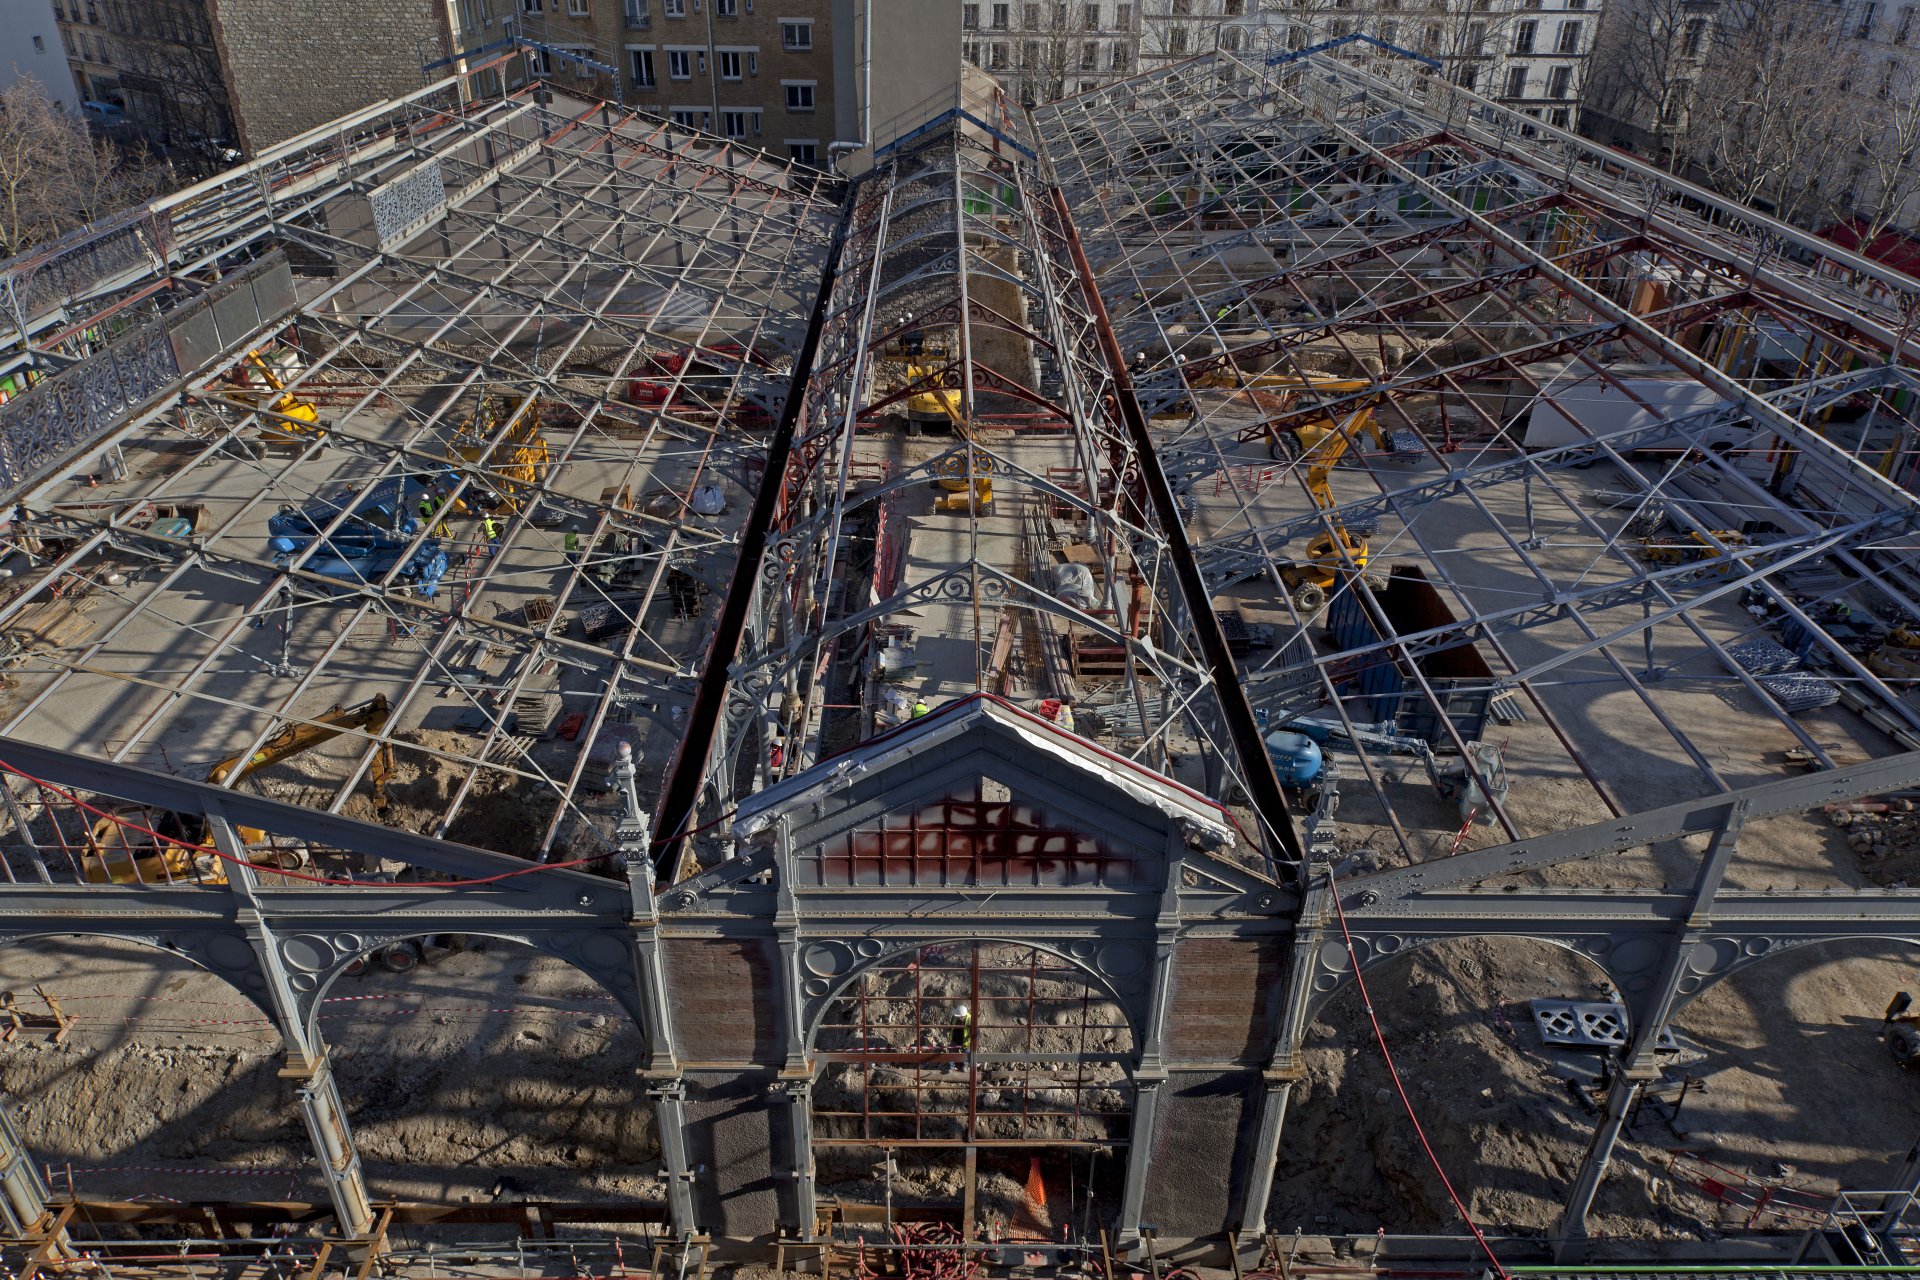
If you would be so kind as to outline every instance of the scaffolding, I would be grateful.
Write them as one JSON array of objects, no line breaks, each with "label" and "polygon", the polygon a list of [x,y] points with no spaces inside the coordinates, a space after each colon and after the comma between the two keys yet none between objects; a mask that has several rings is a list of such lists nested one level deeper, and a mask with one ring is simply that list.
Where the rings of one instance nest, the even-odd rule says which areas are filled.
[{"label": "scaffolding", "polygon": [[[474,100],[448,80],[289,142],[247,166],[5,266],[13,343],[44,375],[0,411],[10,550],[4,599],[7,941],[63,926],[164,943],[240,989],[281,1034],[329,1205],[281,1207],[308,1275],[370,1261],[426,1274],[434,1256],[386,1232],[500,1222],[483,1210],[375,1203],[312,1016],[338,977],[405,939],[471,932],[522,940],[583,970],[640,1030],[638,1072],[661,1144],[663,1203],[623,1218],[543,1205],[535,1223],[633,1223],[660,1267],[756,1238],[812,1247],[853,1220],[821,1206],[817,1156],[882,1151],[890,1228],[896,1159],[965,1161],[937,1248],[977,1249],[977,1162],[1031,1149],[1086,1190],[1062,1221],[1078,1257],[1217,1244],[1237,1266],[1258,1249],[1308,1025],[1357,974],[1439,939],[1542,938],[1594,961],[1620,1000],[1603,1108],[1550,1235],[1488,1247],[1570,1256],[1675,1015],[1712,984],[1810,941],[1920,938],[1920,906],[1834,851],[1790,868],[1823,888],[1727,882],[1745,831],[1920,784],[1917,517],[1920,283],[1443,82],[1392,47],[1342,42],[1299,52],[1218,51],[1034,109],[972,75],[844,181],[546,85]],[[42,1268],[125,1244],[79,1238],[6,1129],[10,1246]],[[268,768],[214,769],[377,697],[388,714]],[[93,1206],[90,1221],[163,1229],[163,1209]],[[205,1260],[233,1270],[272,1245],[231,1233]],[[1166,1162],[1186,1140],[1220,1145],[1203,1171]],[[571,1265],[624,1265],[605,1231]],[[1454,1240],[1398,1256],[1458,1258]]]}]

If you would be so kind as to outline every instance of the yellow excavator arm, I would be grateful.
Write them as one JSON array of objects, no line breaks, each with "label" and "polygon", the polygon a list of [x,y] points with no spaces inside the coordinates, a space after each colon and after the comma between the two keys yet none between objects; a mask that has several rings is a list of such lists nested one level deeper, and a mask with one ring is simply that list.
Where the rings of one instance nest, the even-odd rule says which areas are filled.
[{"label": "yellow excavator arm", "polygon": [[[213,785],[236,783],[254,771],[276,764],[320,745],[349,730],[364,730],[378,735],[392,715],[386,695],[379,694],[349,709],[336,705],[312,721],[290,723],[266,740],[251,756],[236,754],[216,763],[206,780]],[[370,768],[376,812],[387,808],[386,785],[394,769],[391,746],[382,742]],[[238,830],[243,842],[252,843],[264,839],[263,832],[243,827]]]},{"label": "yellow excavator arm", "polygon": [[[165,815],[153,820],[141,813],[103,816],[91,827],[87,879],[94,883],[226,883],[226,873],[215,858],[186,847],[207,844],[206,824],[195,815]],[[239,781],[252,772],[312,749],[348,730],[365,730],[376,734],[390,721],[391,709],[383,693],[349,709],[336,705],[311,722],[289,723],[250,755],[236,754],[214,764],[206,780],[216,785]],[[382,742],[370,769],[377,812],[387,808],[386,786],[395,769],[390,746]],[[121,823],[127,819],[142,823],[154,821],[162,835],[148,843]],[[238,827],[239,840],[250,846],[264,843],[266,833],[254,828]],[[257,865],[275,865],[276,852],[267,849],[250,855]]]},{"label": "yellow excavator arm", "polygon": [[[258,349],[248,350],[243,358],[263,379],[272,391],[281,393],[271,406],[274,412],[310,424],[317,424],[319,415],[317,408],[312,403],[305,401],[286,391],[286,384],[260,355]],[[272,425],[282,433],[288,430],[296,430],[283,423],[276,423]],[[252,402],[257,405],[267,398],[263,397]]]}]

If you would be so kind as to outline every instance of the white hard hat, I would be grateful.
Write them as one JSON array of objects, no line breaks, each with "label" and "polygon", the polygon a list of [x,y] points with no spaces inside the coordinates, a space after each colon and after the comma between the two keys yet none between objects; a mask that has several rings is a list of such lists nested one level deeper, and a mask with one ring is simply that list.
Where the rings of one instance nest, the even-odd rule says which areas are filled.
[{"label": "white hard hat", "polygon": [[968,1005],[964,1003],[959,1003],[954,1006],[954,1012],[958,1015],[966,1015],[969,1011]]}]

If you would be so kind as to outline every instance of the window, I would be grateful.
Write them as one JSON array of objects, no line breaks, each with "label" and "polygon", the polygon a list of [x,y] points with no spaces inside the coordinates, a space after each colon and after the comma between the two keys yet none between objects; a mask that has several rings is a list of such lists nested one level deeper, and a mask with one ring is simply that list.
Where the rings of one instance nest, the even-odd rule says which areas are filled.
[{"label": "window", "polygon": [[535,14],[544,12],[545,0],[521,0],[521,9],[523,13]]},{"label": "window", "polygon": [[1894,83],[1899,64],[1896,60],[1889,60],[1884,69],[1877,91],[1877,96],[1884,101],[1891,97]]},{"label": "window", "polygon": [[999,30],[1009,29],[1011,3],[995,3],[992,7],[992,24],[994,29]]},{"label": "window", "polygon": [[671,116],[674,124],[693,129],[703,129],[707,127],[710,112],[700,109],[677,108],[672,110]]},{"label": "window", "polygon": [[1465,51],[1467,55],[1476,57],[1484,55],[1487,32],[1487,24],[1483,22],[1472,22],[1467,29],[1467,37]]},{"label": "window", "polygon": [[1238,51],[1241,46],[1241,32],[1239,28],[1229,26],[1224,29],[1221,34],[1222,47],[1228,51]]},{"label": "window", "polygon": [[759,72],[757,51],[748,51],[746,55],[746,62],[747,74],[750,76],[757,76]]},{"label": "window", "polygon": [[1101,24],[1101,5],[1096,2],[1090,2],[1085,5],[1084,18],[1084,29],[1088,31],[1099,31]]},{"label": "window", "polygon": [[69,30],[62,29],[61,34],[68,55],[77,57],[78,55],[75,45],[73,33]]},{"label": "window", "polygon": [[787,111],[792,112],[811,112],[815,110],[815,82],[794,83],[785,83]]},{"label": "window", "polygon": [[980,45],[976,42],[969,42],[964,45],[964,56],[967,62],[977,67],[981,65],[980,52]]},{"label": "window", "polygon": [[739,14],[739,0],[714,0],[714,16],[719,17],[737,18]]},{"label": "window", "polygon": [[1378,24],[1378,37],[1383,43],[1394,44],[1398,41],[1398,22],[1391,20],[1384,20]]},{"label": "window", "polygon": [[974,30],[979,28],[980,7],[978,3],[967,3],[962,5],[963,15],[963,29]]},{"label": "window", "polygon": [[[743,60],[741,52],[729,50],[717,51],[720,78],[727,80],[739,80],[743,78]],[[740,136],[730,134],[727,136]]]},{"label": "window", "polygon": [[1566,9],[1573,11],[1581,11],[1586,9],[1586,0],[1566,0]]},{"label": "window", "polygon": [[1513,67],[1508,70],[1505,92],[1506,97],[1523,97],[1526,91],[1527,71],[1526,67]]},{"label": "window", "polygon": [[783,22],[781,27],[783,48],[792,51],[810,51],[812,47],[812,22]]},{"label": "window", "polygon": [[1557,128],[1565,129],[1569,126],[1570,118],[1570,110],[1566,108],[1555,108],[1549,114],[1549,122]]},{"label": "window", "polygon": [[1023,5],[1023,23],[1026,28],[1036,30],[1041,27],[1040,6],[1038,2],[1030,2]]},{"label": "window", "polygon": [[1557,99],[1567,98],[1570,87],[1572,68],[1566,65],[1561,65],[1550,68],[1547,85],[1547,97]]},{"label": "window", "polygon": [[1520,55],[1534,53],[1538,22],[1528,19],[1517,24],[1515,34],[1513,53]]},{"label": "window", "polygon": [[630,50],[632,81],[636,88],[652,88],[656,85],[653,50]]},{"label": "window", "polygon": [[689,50],[668,50],[669,75],[671,79],[682,80],[692,79],[692,56]]},{"label": "window", "polygon": [[570,16],[590,16],[589,0],[567,0],[567,10]]},{"label": "window", "polygon": [[1097,42],[1087,42],[1082,45],[1081,54],[1081,71],[1093,71],[1098,70],[1099,46]]},{"label": "window", "polygon": [[1581,50],[1581,42],[1584,24],[1578,21],[1569,21],[1560,23],[1558,38],[1557,51],[1563,54],[1578,54]]},{"label": "window", "polygon": [[43,37],[35,34],[32,38],[34,51],[38,53],[46,51]]},{"label": "window", "polygon": [[666,17],[673,18],[683,18],[687,17],[686,8],[686,0],[663,0],[663,11]]},{"label": "window", "polygon": [[627,27],[645,27],[649,25],[650,19],[648,0],[624,0],[624,22]]},{"label": "window", "polygon": [[814,165],[818,163],[817,154],[817,143],[811,142],[788,142],[787,149],[789,159],[797,164]]},{"label": "window", "polygon": [[731,139],[742,139],[759,133],[759,113],[745,110],[723,110],[721,114],[723,135]]},{"label": "window", "polygon": [[1041,62],[1038,42],[1034,40],[1027,40],[1022,43],[1022,51],[1021,56],[1022,66],[1032,69],[1040,68]]},{"label": "window", "polygon": [[1661,114],[1663,123],[1671,125],[1679,123],[1685,110],[1685,104],[1690,97],[1693,82],[1689,80],[1680,80],[1673,83],[1671,96],[1668,100]]},{"label": "window", "polygon": [[1686,21],[1682,44],[1683,56],[1692,57],[1700,54],[1706,32],[1708,20],[1703,17],[1694,17]]},{"label": "window", "polygon": [[1479,65],[1469,63],[1461,65],[1456,73],[1456,83],[1462,88],[1468,91],[1473,91],[1477,89],[1480,70]]},{"label": "window", "polygon": [[548,50],[543,48],[530,48],[525,51],[529,77],[544,77],[551,75],[551,58]]},{"label": "window", "polygon": [[1008,68],[1008,46],[1001,42],[995,42],[990,45],[989,52],[989,68],[993,70],[1003,70]]},{"label": "window", "polygon": [[1223,7],[1223,15],[1229,17],[1243,16],[1245,10],[1245,0],[1224,0]]},{"label": "window", "polygon": [[1126,48],[1122,43],[1115,43],[1112,47],[1111,69],[1116,72],[1126,73],[1130,70],[1130,66]]},{"label": "window", "polygon": [[1184,54],[1187,50],[1187,31],[1183,28],[1176,28],[1168,33],[1168,42],[1169,52],[1173,54]]},{"label": "window", "polygon": [[1898,25],[1892,41],[1896,45],[1905,45],[1910,37],[1914,12],[1912,6],[1902,7]]},{"label": "window", "polygon": [[1132,13],[1133,7],[1131,3],[1121,3],[1116,5],[1114,26],[1116,31],[1125,32],[1132,30]]},{"label": "window", "polygon": [[1871,0],[1863,6],[1861,20],[1856,33],[1859,38],[1864,39],[1871,38],[1879,6],[1876,0]]}]

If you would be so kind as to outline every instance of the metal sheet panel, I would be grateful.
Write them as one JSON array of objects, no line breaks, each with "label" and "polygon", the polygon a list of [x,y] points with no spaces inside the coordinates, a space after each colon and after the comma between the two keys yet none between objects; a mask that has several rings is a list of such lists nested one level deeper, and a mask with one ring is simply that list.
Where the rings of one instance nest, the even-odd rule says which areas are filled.
[{"label": "metal sheet panel", "polygon": [[731,1241],[769,1241],[780,1226],[782,1190],[791,1186],[792,1180],[776,1171],[794,1168],[784,1133],[786,1104],[773,1094],[775,1072],[764,1070],[744,1073],[689,1072],[686,1076],[687,1142],[690,1162],[696,1171],[692,1186],[696,1219],[701,1230]]},{"label": "metal sheet panel", "polygon": [[1165,1042],[1169,1062],[1263,1062],[1268,1052],[1273,1005],[1284,973],[1281,945],[1272,939],[1184,938],[1175,947]]},{"label": "metal sheet panel", "polygon": [[1249,1101],[1252,1073],[1173,1073],[1163,1090],[1154,1134],[1135,1137],[1152,1144],[1142,1216],[1163,1238],[1180,1239],[1216,1235],[1232,1227],[1250,1154],[1245,1149],[1255,1127]]},{"label": "metal sheet panel", "polygon": [[211,311],[205,308],[185,308],[168,317],[169,334],[178,368],[195,371],[214,359],[220,352],[219,336]]},{"label": "metal sheet panel", "polygon": [[732,1064],[776,1061],[780,1058],[777,956],[772,939],[724,940],[672,939],[661,942],[677,1051],[682,1059],[691,1063]]},{"label": "metal sheet panel", "polygon": [[212,304],[212,312],[218,332],[221,349],[228,349],[245,340],[259,328],[259,317],[251,290],[245,287],[216,298]]}]

